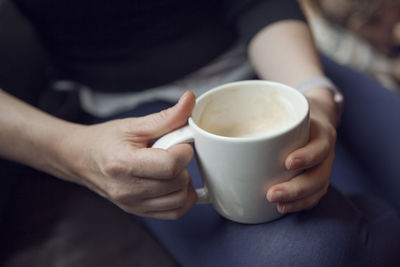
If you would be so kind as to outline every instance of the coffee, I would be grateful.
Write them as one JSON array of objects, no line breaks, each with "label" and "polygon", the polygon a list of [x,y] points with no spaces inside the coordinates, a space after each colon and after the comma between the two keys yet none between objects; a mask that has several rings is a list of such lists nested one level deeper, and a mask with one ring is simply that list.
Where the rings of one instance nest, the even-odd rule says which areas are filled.
[{"label": "coffee", "polygon": [[[292,88],[278,83],[263,81],[240,81],[216,87],[197,98],[196,104],[188,121],[188,125],[171,132],[157,140],[153,147],[167,149],[177,144],[187,142],[194,142],[196,155],[204,186],[196,189],[197,203],[211,203],[219,214],[231,220],[241,223],[260,223],[270,221],[278,218],[282,215],[276,210],[276,204],[268,202],[264,196],[271,185],[286,181],[295,176],[300,170],[287,170],[284,163],[288,154],[306,144],[309,136],[308,103],[304,96]],[[260,136],[260,138],[230,138],[235,137]]]},{"label": "coffee", "polygon": [[206,105],[197,123],[199,127],[206,131],[217,135],[229,137],[252,137],[264,135],[269,135],[280,131],[290,126],[297,120],[297,116],[295,110],[288,100],[275,92],[271,92],[265,95],[247,95],[246,97],[238,92],[239,95],[230,95],[228,99],[224,99],[222,106],[220,101],[213,99]]}]

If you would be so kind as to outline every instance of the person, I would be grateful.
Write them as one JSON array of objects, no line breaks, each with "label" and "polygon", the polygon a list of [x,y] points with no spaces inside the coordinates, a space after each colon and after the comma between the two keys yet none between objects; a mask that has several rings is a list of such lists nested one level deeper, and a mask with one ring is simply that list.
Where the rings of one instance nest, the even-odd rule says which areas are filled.
[{"label": "person", "polygon": [[[328,86],[319,83],[305,92],[310,104],[310,139],[307,145],[291,153],[285,163],[288,169],[304,170],[290,181],[272,186],[265,194],[268,201],[276,203],[278,211],[288,215],[272,223],[248,226],[234,223],[218,216],[210,206],[195,206],[196,196],[193,188],[199,184],[198,173],[190,162],[194,154],[191,145],[181,144],[166,150],[150,148],[153,140],[185,124],[195,103],[195,95],[190,92],[184,93],[177,104],[170,107],[172,101],[187,88],[199,93],[221,83],[257,77],[296,86],[306,84],[326,75],[324,70],[343,91],[348,106],[360,110],[347,116],[352,110],[344,110],[342,124],[344,137],[355,141],[349,145],[367,163],[371,152],[378,156],[382,148],[393,148],[397,145],[399,98],[379,91],[379,85],[355,72],[338,66],[326,59],[321,63],[309,30],[296,1],[274,1],[120,1],[111,3],[107,1],[60,1],[55,4],[45,0],[37,1],[13,0],[36,28],[50,59],[54,89],[77,92],[82,108],[92,116],[83,123],[69,122],[46,113],[17,99],[4,91],[0,91],[0,156],[50,174],[61,179],[87,187],[115,204],[126,212],[136,215],[182,265],[199,266],[256,266],[260,265],[275,266],[337,266],[394,265],[400,262],[398,255],[400,231],[397,211],[375,198],[347,197],[329,184],[335,153],[336,127],[340,119],[340,108]],[[399,150],[391,149],[387,161],[378,159],[369,167],[378,178],[371,183],[381,187],[383,196],[398,209],[398,166],[394,161]],[[357,178],[368,184],[358,165],[343,147],[338,146],[340,153],[332,176],[336,184],[349,192],[353,188],[370,193],[368,186],[356,186]],[[393,129],[385,139],[374,134],[392,125]],[[377,101],[395,110],[389,112],[379,112]],[[356,131],[348,132],[348,125],[357,123]],[[370,118],[359,111],[374,111]],[[371,144],[369,134],[378,140]],[[56,108],[48,113],[58,114]],[[367,102],[372,96],[376,102]]]},{"label": "person", "polygon": [[398,11],[400,7],[400,2],[391,0],[345,1],[332,2],[317,0],[303,1],[303,6],[305,10],[318,47],[324,54],[328,55],[336,61],[343,65],[347,65],[372,75],[387,88],[397,91],[399,91],[399,68],[398,47],[400,43],[400,32],[396,29],[400,29],[400,16]]}]

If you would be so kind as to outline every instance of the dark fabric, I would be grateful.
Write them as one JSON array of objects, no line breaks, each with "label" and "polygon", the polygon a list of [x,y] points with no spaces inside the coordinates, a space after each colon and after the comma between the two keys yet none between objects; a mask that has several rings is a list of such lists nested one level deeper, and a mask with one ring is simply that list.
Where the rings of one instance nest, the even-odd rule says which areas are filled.
[{"label": "dark fabric", "polygon": [[47,86],[46,71],[46,60],[44,56],[44,52],[29,23],[25,21],[12,2],[0,0],[0,88],[30,104],[36,105],[39,99],[40,91]]},{"label": "dark fabric", "polygon": [[319,266],[398,266],[400,262],[398,252],[400,248],[400,220],[397,214],[384,203],[376,199],[361,196],[347,197],[331,187],[318,206],[312,210],[288,215],[278,220],[266,224],[250,225],[244,225],[232,222],[219,216],[211,206],[207,205],[197,206],[182,218],[176,221],[161,221],[153,219],[143,219],[144,223],[156,235],[182,266]]},{"label": "dark fabric", "polygon": [[[244,225],[235,223],[220,217],[210,205],[197,205],[187,214],[177,221],[162,221],[143,218],[143,222],[160,240],[182,266],[396,266],[400,265],[400,226],[399,209],[390,208],[399,201],[399,174],[396,161],[400,156],[399,151],[392,146],[400,135],[400,123],[390,124],[391,134],[373,128],[373,138],[367,132],[371,125],[385,126],[386,118],[396,120],[399,113],[391,114],[400,108],[400,96],[387,90],[371,79],[351,69],[340,66],[325,58],[324,64],[328,74],[342,89],[346,97],[346,107],[339,133],[339,138],[336,148],[336,157],[331,178],[332,186],[316,208],[312,210],[288,215],[271,223],[256,225]],[[170,104],[163,102],[154,102],[149,104],[145,104],[130,112],[122,114],[116,117],[140,116],[168,108]],[[188,169],[196,187],[201,187],[201,180],[196,165],[193,160]],[[374,109],[363,109],[376,99],[379,99]],[[379,148],[372,143],[383,145]],[[369,118],[368,123],[362,118]],[[346,193],[339,192],[335,187]]]},{"label": "dark fabric", "polygon": [[[349,68],[334,64],[328,58],[323,58],[327,73],[343,92],[345,98],[345,102],[342,120],[338,131],[340,140],[347,151],[352,155],[356,155],[353,161],[361,167],[365,175],[365,183],[370,183],[370,188],[380,195],[383,198],[395,205],[400,211],[400,166],[399,162],[400,154],[400,94],[386,89],[371,77],[362,74]],[[348,183],[346,180],[342,183]]]},{"label": "dark fabric", "polygon": [[[134,218],[104,198],[85,188],[72,183],[68,183],[32,169],[0,160],[0,205],[6,204],[6,210],[0,214],[0,266],[9,267],[40,267],[61,266],[88,267],[125,267],[129,266],[164,267],[178,266],[169,254],[147,230]],[[3,201],[4,193],[11,195],[8,202]],[[6,184],[13,181],[14,185]]]},{"label": "dark fabric", "polygon": [[[371,125],[380,125],[375,119],[382,120],[399,106],[400,97],[392,92],[388,93],[378,84],[350,69],[341,67],[325,59],[324,64],[331,78],[343,88],[347,104],[339,134],[338,148],[332,176],[333,185],[317,207],[309,211],[292,214],[270,223],[255,225],[244,225],[231,222],[218,215],[210,205],[197,205],[187,215],[176,221],[163,221],[148,219],[140,219],[155,235],[182,266],[396,266],[400,265],[400,227],[399,210],[394,210],[386,203],[374,196],[381,195],[390,203],[397,203],[399,194],[391,194],[383,189],[391,187],[398,192],[398,172],[384,164],[395,164],[400,150],[391,150],[392,146],[375,150],[375,146],[369,144],[384,139],[390,144],[398,139],[390,140],[391,136],[377,130],[378,135],[372,138],[362,133],[362,129],[366,130]],[[121,114],[117,117],[143,116],[169,107],[170,103],[159,101],[142,105],[134,110]],[[188,167],[196,187],[201,186],[201,180],[194,160]],[[353,124],[348,121],[355,113],[372,119],[366,124],[361,120]],[[380,99],[378,108],[366,112],[361,108],[375,99]],[[395,138],[400,135],[400,124],[394,124],[390,126]],[[384,180],[380,175],[376,176],[366,167],[372,165],[376,168],[376,172],[385,175]],[[355,127],[361,132],[353,135],[344,133]],[[361,150],[357,150],[351,146],[359,142],[365,145]],[[4,167],[2,177],[10,177],[5,173],[10,171]],[[359,96],[364,90],[368,92],[365,98]],[[385,155],[390,150],[390,163]],[[359,107],[364,113],[357,113]],[[392,197],[396,197],[395,202],[391,201]],[[385,187],[376,186],[385,183]],[[341,193],[335,187],[348,194]],[[366,158],[366,162],[358,159]],[[361,92],[356,88],[363,88]],[[347,148],[344,144],[351,144]]]},{"label": "dark fabric", "polygon": [[297,1],[291,0],[281,0],[279,1],[253,1],[246,6],[245,11],[241,12],[237,15],[236,25],[239,33],[243,41],[248,44],[255,35],[267,25],[271,24],[271,23],[286,19],[292,19],[306,21]]},{"label": "dark fabric", "polygon": [[50,55],[55,67],[54,76],[58,79],[72,79],[102,91],[124,91],[141,90],[170,82],[187,74],[208,63],[222,52],[230,47],[239,38],[247,42],[256,32],[269,23],[283,19],[297,19],[304,20],[296,1],[287,0],[283,1],[240,0],[230,1],[199,0],[195,1],[177,0],[164,1],[154,0],[143,1],[121,0],[112,2],[105,0],[92,1],[64,0],[59,1],[45,0],[30,1],[26,0],[13,0],[34,24]]}]

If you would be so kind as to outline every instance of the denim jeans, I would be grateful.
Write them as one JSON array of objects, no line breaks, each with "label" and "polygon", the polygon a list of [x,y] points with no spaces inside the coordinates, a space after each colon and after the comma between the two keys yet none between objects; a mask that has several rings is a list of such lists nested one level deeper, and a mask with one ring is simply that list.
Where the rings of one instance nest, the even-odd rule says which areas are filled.
[{"label": "denim jeans", "polygon": [[[235,223],[223,218],[209,205],[197,205],[188,213],[177,221],[163,221],[144,218],[140,219],[183,266],[398,266],[400,262],[400,165],[397,161],[400,157],[400,96],[388,91],[372,79],[351,69],[336,64],[324,57],[323,62],[328,76],[342,89],[346,101],[341,123],[338,132],[338,141],[336,147],[336,156],[331,178],[331,187],[315,209],[287,215],[280,219],[269,223],[256,225],[246,225]],[[158,101],[143,105],[135,110],[121,115],[120,117],[140,116],[167,108],[170,104]],[[188,169],[197,188],[202,185],[196,165],[193,160]]]},{"label": "denim jeans", "polygon": [[[400,96],[388,91],[372,79],[351,69],[336,64],[325,57],[323,61],[328,76],[342,89],[346,102],[341,123],[338,129],[338,141],[336,147],[336,156],[331,177],[331,185],[327,193],[316,207],[311,210],[287,215],[278,220],[269,223],[254,225],[244,225],[221,218],[210,205],[197,205],[183,217],[175,221],[166,221],[144,218],[138,218],[160,241],[182,266],[400,266],[400,165],[398,161],[400,154]],[[142,116],[170,107],[170,103],[155,101],[140,106],[134,110],[119,115],[118,117]],[[188,165],[195,187],[201,186],[201,180],[194,160]],[[1,176],[12,179],[4,165],[1,168]],[[3,197],[8,192],[4,179],[1,188]],[[98,118],[91,122],[100,122]]]}]

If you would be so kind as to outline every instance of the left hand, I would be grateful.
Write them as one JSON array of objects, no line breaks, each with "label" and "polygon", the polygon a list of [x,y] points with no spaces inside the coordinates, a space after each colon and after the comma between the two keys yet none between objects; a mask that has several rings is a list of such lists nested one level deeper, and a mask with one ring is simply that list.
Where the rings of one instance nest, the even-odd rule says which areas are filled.
[{"label": "left hand", "polygon": [[331,97],[330,92],[323,91],[315,93],[311,92],[308,98],[310,106],[310,140],[305,146],[292,152],[286,159],[285,164],[287,169],[292,170],[305,170],[290,180],[270,187],[266,195],[267,198],[270,202],[277,203],[277,208],[280,213],[286,213],[299,211],[313,208],[326,193],[329,185],[329,180],[335,154],[334,149],[336,138],[336,132],[335,127],[337,119],[337,109],[334,103],[327,98]]}]

